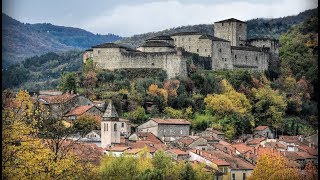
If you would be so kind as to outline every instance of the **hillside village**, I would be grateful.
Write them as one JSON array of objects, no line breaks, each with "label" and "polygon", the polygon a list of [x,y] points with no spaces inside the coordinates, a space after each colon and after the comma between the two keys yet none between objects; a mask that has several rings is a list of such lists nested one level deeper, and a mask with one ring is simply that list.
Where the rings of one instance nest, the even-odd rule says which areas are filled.
[{"label": "hillside village", "polygon": [[74,141],[78,142],[74,146],[74,151],[93,162],[98,163],[104,154],[112,155],[118,157],[122,154],[138,157],[140,152],[146,149],[151,158],[158,150],[163,150],[175,161],[188,161],[193,164],[202,163],[206,165],[205,169],[214,173],[215,179],[245,179],[250,176],[257,162],[258,157],[263,154],[269,152],[283,156],[288,160],[291,166],[303,170],[308,162],[318,166],[318,134],[305,137],[301,135],[293,136],[280,135],[276,136],[272,128],[267,126],[258,126],[253,129],[253,134],[244,134],[237,139],[227,139],[224,133],[214,129],[208,128],[201,132],[195,132],[190,128],[191,123],[185,119],[174,119],[152,118],[141,124],[134,124],[127,119],[120,118],[115,107],[111,101],[92,101],[84,96],[70,93],[62,93],[58,91],[42,91],[32,97],[34,103],[38,102],[42,104],[50,111],[52,115],[57,117],[62,116],[65,121],[71,124],[78,118],[87,115],[98,117],[101,123],[101,129],[94,130],[82,136],[78,134],[74,134],[67,137],[66,145]]}]

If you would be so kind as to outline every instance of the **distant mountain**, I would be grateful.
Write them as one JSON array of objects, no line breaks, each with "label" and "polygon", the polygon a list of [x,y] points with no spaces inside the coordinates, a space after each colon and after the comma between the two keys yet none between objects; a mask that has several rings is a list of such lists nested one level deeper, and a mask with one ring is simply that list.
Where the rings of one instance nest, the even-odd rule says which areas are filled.
[{"label": "distant mountain", "polygon": [[29,57],[42,54],[49,52],[62,52],[70,50],[81,50],[92,46],[98,44],[108,42],[112,42],[121,39],[122,37],[116,35],[110,34],[104,35],[94,34],[85,30],[78,28],[59,26],[53,25],[48,23],[40,24],[28,24],[22,23],[14,19],[3,13],[2,14],[2,33],[3,39],[2,54],[2,64],[4,67],[8,67],[8,65],[20,62]]},{"label": "distant mountain", "polygon": [[[277,40],[281,34],[285,32],[293,25],[301,23],[310,17],[318,14],[318,8],[315,9],[307,10],[302,12],[295,16],[286,16],[288,17],[270,19],[260,18],[249,20],[248,19],[247,24],[248,38],[265,37],[276,38]],[[116,41],[116,43],[132,47],[136,47],[140,45],[147,39],[156,36],[163,35],[167,35],[180,32],[196,31],[204,33],[213,34],[213,24],[201,24],[199,25],[191,25],[168,29],[162,31],[146,33],[132,36],[133,37],[124,38],[120,40]]]}]

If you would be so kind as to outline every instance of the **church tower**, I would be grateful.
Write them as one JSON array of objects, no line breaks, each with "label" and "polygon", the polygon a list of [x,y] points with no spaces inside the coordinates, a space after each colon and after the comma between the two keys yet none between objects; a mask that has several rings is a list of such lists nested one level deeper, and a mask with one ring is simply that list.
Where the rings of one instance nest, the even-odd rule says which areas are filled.
[{"label": "church tower", "polygon": [[103,116],[103,118],[101,122],[101,144],[102,148],[105,148],[110,145],[116,143],[120,143],[120,126],[119,117],[115,108],[112,103],[112,101],[110,101],[106,110]]}]

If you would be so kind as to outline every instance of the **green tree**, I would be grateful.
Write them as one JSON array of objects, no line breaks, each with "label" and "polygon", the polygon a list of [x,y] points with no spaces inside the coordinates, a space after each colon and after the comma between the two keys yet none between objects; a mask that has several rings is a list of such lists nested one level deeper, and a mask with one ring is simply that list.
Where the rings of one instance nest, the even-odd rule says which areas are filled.
[{"label": "green tree", "polygon": [[61,90],[64,92],[68,92],[70,93],[72,92],[77,93],[77,82],[76,73],[74,72],[67,72],[69,73],[64,73],[61,78],[60,85],[59,85]]}]

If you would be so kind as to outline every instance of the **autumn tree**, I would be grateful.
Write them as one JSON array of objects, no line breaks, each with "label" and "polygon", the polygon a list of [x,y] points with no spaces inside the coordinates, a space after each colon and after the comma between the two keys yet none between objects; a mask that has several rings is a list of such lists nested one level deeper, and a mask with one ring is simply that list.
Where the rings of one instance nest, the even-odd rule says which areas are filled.
[{"label": "autumn tree", "polygon": [[276,180],[280,179],[285,180],[298,179],[302,179],[298,169],[290,167],[289,162],[282,156],[278,154],[270,153],[266,153],[259,156],[257,163],[253,171],[253,172],[249,178],[249,180],[256,180],[265,179]]}]

